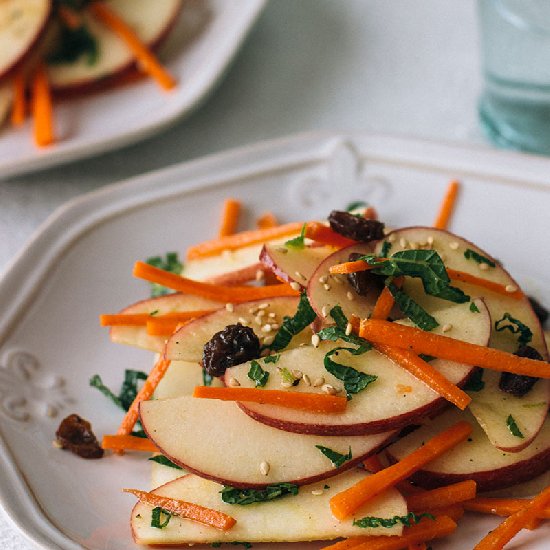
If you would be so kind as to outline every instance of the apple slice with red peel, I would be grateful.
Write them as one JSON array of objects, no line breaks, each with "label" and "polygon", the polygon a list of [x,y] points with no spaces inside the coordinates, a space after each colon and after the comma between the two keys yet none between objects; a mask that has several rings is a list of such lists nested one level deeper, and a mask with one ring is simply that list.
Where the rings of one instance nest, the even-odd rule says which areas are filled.
[{"label": "apple slice with red peel", "polygon": [[[498,383],[501,374],[486,371],[484,375],[485,387],[480,391],[472,394],[473,400],[470,409],[494,445],[500,449],[510,452],[520,451],[529,445],[540,430],[545,419],[550,399],[550,380],[539,380],[530,392],[520,398],[499,390]],[[441,255],[447,267],[498,283],[513,290],[520,288],[515,280],[488,254],[472,243],[447,231],[423,227],[412,227],[398,230],[388,235],[385,239],[392,243],[390,254],[409,248],[427,248],[429,242],[434,243],[430,246]],[[534,335],[531,344],[548,361],[548,353],[540,323],[526,297],[518,299],[469,284],[453,282],[453,285],[462,289],[471,296],[483,296],[493,322],[493,327],[489,346],[509,352],[515,352],[518,346],[517,335],[507,330],[499,332],[494,329],[494,323],[502,318],[506,312],[529,327]],[[506,421],[510,413],[515,418],[524,436],[520,439],[511,433]],[[494,267],[489,266],[483,261],[479,263],[464,256],[468,249],[495,263]],[[432,302],[446,303],[436,298],[431,298]],[[380,250],[382,243],[378,243],[376,250]],[[453,337],[453,331],[445,335]],[[405,283],[405,291],[410,283]]]},{"label": "apple slice with red peel", "polygon": [[479,492],[506,487],[532,479],[546,472],[550,467],[550,421],[546,419],[541,430],[530,446],[520,452],[508,453],[494,447],[468,410],[464,413],[454,409],[450,409],[431,422],[408,435],[387,449],[387,453],[392,461],[400,460],[419,447],[420,443],[432,437],[460,420],[470,421],[473,431],[468,439],[430,463],[423,469],[412,476],[412,480],[423,487],[430,488],[470,479],[476,481]]},{"label": "apple slice with red peel", "polygon": [[[418,422],[448,404],[443,398],[408,372],[374,349],[356,357],[343,350],[333,361],[379,377],[362,391],[353,395],[344,413],[336,414],[317,414],[276,406],[246,402],[240,403],[241,408],[254,419],[282,430],[303,433],[323,435],[352,435],[369,434],[401,428]],[[326,353],[335,347],[349,345],[344,342],[322,342],[320,347],[306,346],[280,353],[276,364],[259,358],[258,362],[264,370],[270,373],[264,389],[285,389],[281,384],[285,380],[281,377],[280,369],[299,370],[302,377],[297,385],[286,390],[294,392],[322,391],[320,387],[312,387],[306,384],[328,384],[337,390],[343,390],[343,383],[325,369],[323,362]],[[475,302],[480,312],[474,315],[469,308],[469,304],[456,304],[434,313],[441,325],[433,331],[441,334],[441,326],[452,322],[456,327],[455,334],[458,339],[485,346],[490,336],[490,318],[482,300]],[[452,382],[462,386],[473,372],[473,367],[436,359],[430,364]],[[238,380],[241,386],[254,387],[255,382],[247,376],[251,363],[244,363],[227,370],[226,375]]]},{"label": "apple slice with red peel", "polygon": [[40,40],[44,33],[50,19],[53,4],[52,0],[4,0],[0,5],[0,78],[5,77],[15,70],[31,55],[35,46]]},{"label": "apple slice with red peel", "polygon": [[[160,315],[173,312],[179,312],[205,310],[216,310],[226,305],[217,301],[191,295],[177,294],[170,294],[165,296],[142,300],[123,309],[118,313],[125,314],[136,314],[145,313],[153,315]],[[166,336],[155,336],[147,334],[146,326],[113,326],[110,330],[110,337],[113,342],[138,347],[159,353],[163,351],[166,340]]]},{"label": "apple slice with red peel", "polygon": [[271,270],[279,279],[289,283],[295,282],[299,284],[303,287],[306,287],[313,274],[321,262],[328,256],[334,252],[334,248],[326,246],[310,246],[300,249],[273,244],[266,244],[262,249],[260,255],[260,260],[266,268]]},{"label": "apple slice with red peel", "polygon": [[340,305],[345,315],[349,318],[354,315],[364,318],[368,317],[377,298],[380,289],[374,289],[365,296],[360,296],[349,283],[346,275],[330,275],[329,268],[334,265],[347,262],[351,253],[359,253],[363,255],[373,253],[373,247],[367,244],[358,244],[338,250],[323,260],[311,276],[307,289],[308,297],[311,305],[319,317],[330,320],[329,314],[331,309],[336,305]]},{"label": "apple slice with red peel", "polygon": [[[187,323],[171,336],[167,342],[165,354],[168,359],[194,362],[198,362],[202,360],[204,346],[212,337],[216,333],[224,329],[227,325],[239,323],[252,327],[262,343],[267,343],[266,338],[272,338],[277,331],[270,326],[280,324],[284,317],[295,315],[298,303],[298,298],[292,297],[277,297],[266,300],[257,300],[233,305],[228,309],[224,308]],[[295,347],[304,342],[309,342],[311,338],[311,332],[305,331],[293,338],[291,345]]]},{"label": "apple slice with red peel", "polygon": [[[174,399],[145,401],[140,404],[140,416],[143,427],[149,437],[170,460],[197,475],[231,486],[254,488],[285,482],[303,485],[331,477],[351,468],[386,445],[394,436],[396,432],[387,432],[375,435],[342,437],[295,434],[278,430],[255,421],[241,411],[236,403],[182,396]],[[351,449],[352,458],[336,468],[331,462],[315,445],[327,447],[344,455]],[[269,471],[266,476],[259,467],[262,462],[269,464]]]},{"label": "apple slice with red peel", "polygon": [[[151,527],[151,507],[141,503],[135,506],[131,514],[131,527],[136,543],[156,545],[226,543],[245,540],[252,543],[269,542],[303,542],[313,540],[324,540],[361,535],[401,535],[403,526],[399,524],[391,527],[361,528],[353,525],[353,518],[340,522],[332,516],[328,502],[331,497],[367,476],[364,471],[354,470],[332,478],[328,488],[323,482],[301,487],[298,494],[253,505],[244,506],[229,504],[222,501],[220,494],[223,487],[215,482],[190,474],[157,488],[153,492],[160,495],[195,503],[222,512],[235,518],[237,523],[229,530],[224,532],[174,515],[163,529]],[[354,517],[370,516],[388,518],[407,515],[406,502],[396,489],[392,489],[383,493],[358,510]]]}]

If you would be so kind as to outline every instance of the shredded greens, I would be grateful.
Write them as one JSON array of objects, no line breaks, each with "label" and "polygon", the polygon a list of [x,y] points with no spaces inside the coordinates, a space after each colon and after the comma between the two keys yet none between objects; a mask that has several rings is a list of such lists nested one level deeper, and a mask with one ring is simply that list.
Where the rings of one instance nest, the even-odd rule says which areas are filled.
[{"label": "shredded greens", "polygon": [[373,528],[380,527],[389,528],[394,526],[399,523],[400,523],[407,527],[417,524],[424,518],[428,518],[435,521],[435,518],[432,514],[424,513],[418,515],[413,512],[409,512],[406,516],[395,516],[392,518],[382,518],[369,516],[353,521],[353,525],[363,528]]},{"label": "shredded greens", "polygon": [[164,466],[170,467],[175,469],[182,470],[182,468],[163,455],[155,455],[157,456],[150,457],[148,460],[155,462]]},{"label": "shredded greens", "polygon": [[319,445],[314,446],[321,451],[320,452],[330,460],[335,468],[342,466],[346,462],[352,459],[352,452],[350,446],[347,454],[342,454],[327,447]]},{"label": "shredded greens", "polygon": [[508,329],[513,334],[519,334],[518,339],[518,345],[521,346],[527,345],[531,342],[533,335],[531,329],[526,325],[517,319],[513,317],[508,313],[505,313],[502,318],[495,322],[494,328],[498,333]]},{"label": "shredded greens", "polygon": [[513,416],[509,415],[507,418],[506,423],[509,429],[510,433],[516,437],[523,439],[524,435],[519,428]]},{"label": "shredded greens", "polygon": [[387,287],[391,293],[396,303],[404,314],[416,325],[421,329],[425,331],[430,331],[439,326],[439,324],[436,319],[432,316],[408,295],[391,282],[388,282]]},{"label": "shredded greens", "polygon": [[300,249],[306,248],[305,247],[305,237],[306,223],[303,224],[303,225],[299,236],[289,240],[285,242],[285,246],[289,248]]},{"label": "shredded greens", "polygon": [[229,504],[246,505],[254,503],[265,502],[281,498],[288,495],[297,495],[299,491],[299,486],[289,483],[280,483],[267,486],[263,489],[242,489],[226,486],[220,491],[222,501]]},{"label": "shredded greens", "polygon": [[485,264],[491,267],[496,267],[496,263],[488,258],[482,255],[471,249],[466,249],[463,256],[467,259],[472,260],[479,264]]},{"label": "shredded greens", "polygon": [[273,350],[280,351],[288,346],[293,337],[299,333],[315,320],[316,314],[309,303],[306,293],[304,291],[300,297],[296,313],[293,317],[285,316],[281,325],[272,342],[268,347]]},{"label": "shredded greens", "polygon": [[248,372],[248,378],[255,382],[255,387],[264,387],[269,379],[269,372],[265,371],[256,360],[252,360],[250,364],[250,368]]},{"label": "shredded greens", "polygon": [[172,516],[172,514],[166,510],[161,507],[155,507],[152,511],[151,523],[151,527],[162,529],[166,527],[169,523]]},{"label": "shredded greens", "polygon": [[[183,265],[179,260],[177,252],[167,252],[164,259],[160,256],[150,257],[146,260],[146,263],[154,267],[180,275],[183,270]],[[151,283],[151,296],[156,297],[168,294],[175,292],[174,291],[156,283]]]}]

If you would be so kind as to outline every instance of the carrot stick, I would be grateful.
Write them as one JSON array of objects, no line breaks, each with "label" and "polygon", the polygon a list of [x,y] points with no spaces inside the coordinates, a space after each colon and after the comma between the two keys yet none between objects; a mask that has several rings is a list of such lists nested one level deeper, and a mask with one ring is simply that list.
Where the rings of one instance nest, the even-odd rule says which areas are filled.
[{"label": "carrot stick", "polygon": [[429,513],[435,517],[440,516],[445,516],[449,517],[456,522],[463,517],[465,512],[463,506],[460,504],[456,504],[443,507],[434,508],[426,509],[421,512],[425,513]]},{"label": "carrot stick", "polygon": [[267,390],[258,388],[228,387],[196,386],[194,390],[193,397],[200,398],[217,399],[229,401],[237,401],[254,402],[264,404],[271,404],[289,408],[321,413],[337,413],[342,412],[346,409],[347,403],[346,398],[322,393],[296,392],[292,392],[284,390]]},{"label": "carrot stick", "polygon": [[525,528],[527,524],[538,518],[541,513],[550,502],[550,486],[545,489],[518,511],[507,518],[496,528],[492,531],[474,547],[474,550],[494,550],[503,548],[521,529]]},{"label": "carrot stick", "polygon": [[449,184],[444,198],[433,226],[438,229],[445,229],[447,228],[455,206],[456,200],[460,185],[458,181],[454,180],[449,183]]},{"label": "carrot stick", "polygon": [[412,351],[417,354],[427,354],[436,357],[498,371],[502,371],[542,378],[550,378],[550,364],[544,361],[530,359],[518,356],[499,350],[457,340],[452,338],[423,331],[415,327],[410,327],[387,321],[386,320],[362,320],[359,332],[360,336],[377,345],[381,344]]},{"label": "carrot stick", "polygon": [[103,449],[108,450],[121,451],[130,450],[152,452],[158,452],[159,450],[157,446],[149,439],[130,435],[104,435],[102,441],[101,445]]},{"label": "carrot stick", "polygon": [[34,120],[34,136],[36,144],[41,147],[47,146],[53,143],[55,140],[53,125],[53,107],[50,87],[45,67],[42,63],[37,69],[32,80],[32,109]]},{"label": "carrot stick", "polygon": [[358,244],[357,241],[344,237],[337,233],[327,226],[317,222],[309,222],[306,226],[305,235],[306,237],[323,244],[343,248],[349,246]]},{"label": "carrot stick", "polygon": [[27,108],[26,101],[26,89],[25,76],[23,71],[19,70],[14,76],[12,84],[13,88],[13,101],[11,115],[11,120],[12,126],[17,127],[22,125],[25,121]]},{"label": "carrot stick", "polygon": [[365,271],[371,270],[376,268],[378,266],[369,264],[363,260],[354,260],[356,261],[342,262],[344,263],[334,265],[329,268],[330,274],[348,274]]},{"label": "carrot stick", "polygon": [[194,317],[184,321],[176,319],[164,318],[153,318],[147,322],[146,327],[146,331],[148,335],[155,336],[168,336],[172,334],[177,330],[189,322],[195,319],[197,317]]},{"label": "carrot stick", "polygon": [[430,509],[434,509],[449,506],[475,498],[476,492],[476,482],[472,480],[465,481],[416,494],[407,497],[407,503],[409,511],[420,512]]},{"label": "carrot stick", "polygon": [[303,223],[297,222],[287,224],[265,229],[260,229],[240,232],[237,234],[200,243],[189,248],[187,252],[187,258],[188,260],[217,255],[226,250],[234,250],[248,246],[265,242],[271,240],[300,233]]},{"label": "carrot stick", "polygon": [[159,315],[154,315],[146,313],[126,314],[104,314],[100,315],[100,326],[145,326],[151,321],[171,321],[175,323],[182,322],[211,313],[213,310],[192,310],[194,311],[172,312]]},{"label": "carrot stick", "polygon": [[229,198],[224,201],[219,232],[219,238],[235,234],[237,229],[241,207],[241,203],[234,199]]},{"label": "carrot stick", "polygon": [[152,52],[140,39],[131,27],[103,2],[94,2],[89,5],[90,12],[100,21],[122,39],[133,54],[143,70],[153,78],[163,89],[168,90],[172,89],[177,85],[176,81],[160,63],[156,57]]},{"label": "carrot stick", "polygon": [[272,212],[266,212],[259,217],[256,221],[256,224],[259,229],[265,229],[275,227],[278,225],[278,220]]},{"label": "carrot stick", "polygon": [[287,284],[280,284],[260,287],[248,286],[226,286],[192,280],[155,267],[143,262],[136,262],[133,273],[135,277],[144,279],[150,282],[154,282],[178,291],[224,302],[239,303],[252,300],[280,296],[299,296],[299,292],[294,290]]},{"label": "carrot stick", "polygon": [[[386,286],[384,288],[378,297],[373,309],[371,316],[371,318],[384,320],[388,318],[394,305],[394,299],[390,291]],[[399,289],[402,285],[403,281],[403,277],[399,277],[394,280],[395,287],[396,285]]]},{"label": "carrot stick", "polygon": [[443,431],[428,441],[421,447],[395,464],[363,479],[349,488],[333,496],[330,500],[330,504],[333,515],[338,519],[342,520],[353,514],[359,507],[379,494],[403,480],[427,464],[464,440],[470,435],[472,429],[469,423],[462,421]]},{"label": "carrot stick", "polygon": [[122,421],[116,435],[127,435],[131,433],[138,418],[139,412],[139,405],[141,401],[150,399],[159,383],[170,366],[171,361],[163,358],[160,358],[153,367],[143,385],[137,394],[133,402]]},{"label": "carrot stick", "polygon": [[510,292],[506,289],[510,286],[501,284],[482,278],[477,277],[468,273],[447,268],[447,274],[451,280],[468,283],[477,286],[485,288],[499,294],[519,300],[524,297],[524,293],[519,288]]},{"label": "carrot stick", "polygon": [[[496,498],[478,497],[464,503],[464,508],[469,511],[484,513],[507,517],[523,509],[529,501],[528,499],[512,498]],[[550,519],[550,506],[547,506],[539,513],[538,518],[546,519]]]},{"label": "carrot stick", "polygon": [[160,507],[171,514],[192,520],[218,529],[224,531],[228,530],[235,525],[236,521],[235,519],[222,512],[202,506],[197,504],[158,495],[153,493],[132,489],[123,489],[124,492],[132,494],[137,497],[140,501],[153,507]]}]

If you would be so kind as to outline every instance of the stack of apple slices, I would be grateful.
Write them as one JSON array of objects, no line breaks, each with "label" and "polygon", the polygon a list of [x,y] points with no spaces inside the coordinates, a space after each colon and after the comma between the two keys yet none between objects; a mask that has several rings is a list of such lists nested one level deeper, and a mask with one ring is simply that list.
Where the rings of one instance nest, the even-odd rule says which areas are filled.
[{"label": "stack of apple slices", "polygon": [[[152,484],[157,494],[191,502],[222,511],[238,520],[236,526],[225,532],[174,516],[163,529],[151,526],[151,508],[139,502],[132,511],[131,522],[135,541],[141,544],[184,544],[241,541],[260,542],[325,540],[362,534],[399,535],[403,526],[360,528],[352,520],[367,516],[390,518],[407,515],[406,501],[395,489],[389,490],[357,511],[353,518],[338,522],[330,513],[329,498],[369,474],[358,467],[365,458],[383,451],[389,459],[396,462],[421,446],[423,441],[463,418],[473,425],[472,437],[416,473],[412,481],[428,489],[464,479],[475,479],[480,491],[506,487],[533,479],[550,469],[550,423],[546,420],[550,397],[550,380],[540,379],[520,398],[499,389],[499,373],[484,371],[482,382],[468,388],[472,400],[468,410],[460,411],[423,383],[373,348],[359,355],[350,352],[350,342],[319,340],[318,331],[335,323],[330,313],[337,305],[346,317],[368,318],[378,295],[374,290],[359,297],[345,275],[332,275],[329,267],[348,261],[351,252],[390,256],[402,250],[431,249],[439,254],[448,270],[469,275],[468,283],[455,279],[452,284],[471,297],[466,303],[454,303],[426,294],[417,279],[405,277],[402,290],[439,323],[432,331],[465,342],[513,352],[518,348],[518,324],[502,330],[501,319],[516,319],[530,332],[529,344],[548,360],[543,331],[528,299],[498,262],[474,244],[448,232],[431,228],[415,227],[392,231],[381,242],[342,249],[325,246],[290,247],[281,242],[269,243],[240,254],[227,270],[234,273],[258,267],[256,252],[264,268],[303,291],[318,319],[295,336],[285,348],[230,368],[212,384],[256,388],[258,384],[249,373],[256,362],[267,376],[259,391],[278,390],[297,393],[329,393],[351,397],[343,413],[317,413],[266,404],[198,399],[192,396],[194,386],[204,384],[201,363],[204,344],[230,323],[250,325],[268,349],[283,319],[295,315],[299,298],[281,297],[232,305],[176,294],[139,302],[122,311],[145,313],[208,309],[215,310],[182,326],[168,338],[147,335],[143,327],[112,327],[112,340],[163,353],[172,363],[153,400],[140,403],[140,417],[145,432],[172,465],[153,463]],[[297,492],[278,499],[242,505],[221,500],[224,486],[243,491],[276,487],[284,484],[298,487]],[[473,366],[431,357],[430,364],[454,384],[462,388],[480,371]],[[373,379],[358,392],[350,392],[341,374],[327,371],[325,358],[335,352],[339,363]],[[190,267],[198,279],[221,275],[219,256],[212,273],[205,264]],[[413,425],[422,427],[400,439],[400,431]],[[493,290],[475,283],[477,278],[494,284]],[[396,323],[413,324],[404,317]]]}]

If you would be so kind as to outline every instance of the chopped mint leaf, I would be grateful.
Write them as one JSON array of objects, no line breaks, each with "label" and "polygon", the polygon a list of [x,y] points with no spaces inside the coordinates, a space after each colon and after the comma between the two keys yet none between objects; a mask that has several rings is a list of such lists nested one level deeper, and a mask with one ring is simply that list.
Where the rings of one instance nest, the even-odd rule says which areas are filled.
[{"label": "chopped mint leaf", "polygon": [[147,375],[145,372],[128,369],[125,372],[125,376],[120,391],[118,395],[114,394],[108,387],[103,384],[101,377],[97,374],[91,377],[89,382],[90,386],[97,388],[102,393],[116,404],[120,408],[127,411],[133,402],[138,392],[138,380],[147,380]]},{"label": "chopped mint leaf", "polygon": [[255,387],[264,387],[269,379],[269,372],[265,371],[256,360],[252,360],[250,364],[250,368],[248,372],[248,378],[255,382]]},{"label": "chopped mint leaf", "polygon": [[399,523],[400,523],[407,527],[417,524],[424,518],[428,518],[435,521],[435,518],[432,514],[424,513],[418,515],[413,512],[409,512],[406,516],[395,516],[392,518],[384,518],[368,516],[353,521],[353,525],[363,528],[375,528],[380,527],[389,528],[394,526]]},{"label": "chopped mint leaf", "polygon": [[155,462],[164,466],[170,467],[175,469],[182,470],[182,468],[163,455],[158,455],[148,458],[148,460]]},{"label": "chopped mint leaf", "polygon": [[[150,257],[146,260],[146,263],[154,267],[180,275],[183,270],[183,265],[179,260],[177,252],[167,252],[164,259],[160,256]],[[173,293],[174,291],[156,283],[151,283],[151,296],[155,297]]]},{"label": "chopped mint leaf", "polygon": [[496,321],[494,326],[497,333],[508,329],[513,334],[519,334],[518,341],[518,346],[524,346],[531,342],[533,336],[532,332],[528,326],[513,317],[509,313],[505,313],[500,320]]},{"label": "chopped mint leaf", "polygon": [[322,454],[328,458],[332,463],[335,468],[342,466],[346,462],[352,459],[352,452],[350,446],[348,453],[344,455],[329,448],[324,446],[319,445],[315,445],[316,448],[320,450]]},{"label": "chopped mint leaf", "polygon": [[469,379],[463,388],[465,392],[466,391],[473,392],[478,392],[485,388],[485,382],[482,380],[484,372],[482,368],[477,368],[474,372]]},{"label": "chopped mint leaf", "polygon": [[280,354],[275,354],[267,356],[264,359],[264,364],[275,364],[279,361],[280,357]]},{"label": "chopped mint leaf", "polygon": [[472,260],[479,264],[485,264],[491,267],[496,267],[496,263],[488,258],[482,255],[471,249],[466,249],[463,256],[467,259]]},{"label": "chopped mint leaf", "polygon": [[151,523],[151,527],[161,529],[165,528],[168,524],[172,516],[172,514],[166,510],[160,507],[155,507],[152,511]]},{"label": "chopped mint leaf", "polygon": [[480,313],[480,311],[475,302],[471,302],[469,308],[471,312]]},{"label": "chopped mint leaf", "polygon": [[392,243],[388,242],[390,241],[385,240],[382,245],[382,247],[380,253],[380,257],[384,257],[384,258],[388,257],[390,251],[392,247]]},{"label": "chopped mint leaf", "polygon": [[305,247],[305,239],[306,223],[303,224],[303,225],[299,236],[289,240],[285,242],[285,246],[289,248],[300,249],[306,248]]},{"label": "chopped mint leaf", "polygon": [[506,421],[506,423],[508,427],[511,434],[519,438],[524,438],[523,434],[519,428],[513,416],[509,415]]},{"label": "chopped mint leaf", "polygon": [[403,313],[405,315],[416,325],[421,329],[425,331],[430,331],[439,326],[439,324],[436,319],[432,316],[408,295],[391,282],[388,282],[387,286],[396,303]]},{"label": "chopped mint leaf", "polygon": [[326,484],[324,486],[325,491],[326,490],[330,489],[330,486]]},{"label": "chopped mint leaf", "polygon": [[[70,63],[74,63],[82,57],[85,58],[87,66],[92,66],[96,64],[99,58],[100,52],[98,43],[96,39],[89,29],[87,25],[83,24],[75,28],[71,28],[63,24],[60,27],[58,40],[55,42],[56,46],[52,52],[47,56],[48,63],[55,65]],[[62,22],[62,17],[57,19]]]},{"label": "chopped mint leaf", "polygon": [[123,405],[118,396],[113,393],[107,386],[105,386],[100,376],[97,374],[91,377],[89,381],[89,385],[96,388],[104,395],[111,400],[120,408],[124,410]]},{"label": "chopped mint leaf", "polygon": [[203,385],[206,386],[211,386],[212,384],[213,378],[203,367],[202,369],[202,373]]},{"label": "chopped mint leaf", "polygon": [[288,495],[297,495],[299,491],[299,486],[289,483],[280,483],[267,486],[263,489],[240,489],[229,486],[225,486],[220,492],[223,502],[230,504],[243,505],[248,505],[254,503],[265,502],[281,498]]},{"label": "chopped mint leaf", "polygon": [[316,314],[309,303],[306,292],[302,292],[295,315],[292,317],[285,316],[279,329],[276,334],[272,344],[268,348],[275,351],[280,351],[288,346],[293,337],[299,333],[315,320]]},{"label": "chopped mint leaf", "polygon": [[357,370],[351,367],[337,363],[331,359],[333,355],[338,355],[339,350],[347,351],[357,356],[357,351],[350,348],[338,347],[333,349],[324,356],[324,365],[326,370],[344,383],[344,388],[349,400],[352,394],[356,394],[364,390],[371,383],[377,380],[377,376],[368,374]]},{"label": "chopped mint leaf", "polygon": [[348,321],[342,310],[341,306],[337,305],[331,309],[330,314],[336,324],[336,326],[327,327],[319,331],[318,335],[321,340],[337,341],[339,339],[358,346],[355,355],[361,354],[371,349],[372,347],[368,341],[352,333],[346,335],[346,332]]},{"label": "chopped mint leaf", "polygon": [[349,212],[362,208],[367,208],[369,204],[364,201],[353,201],[346,206],[346,211]]},{"label": "chopped mint leaf", "polygon": [[436,357],[430,355],[424,354],[419,354],[418,356],[422,359],[427,362],[430,362],[436,359]]}]

